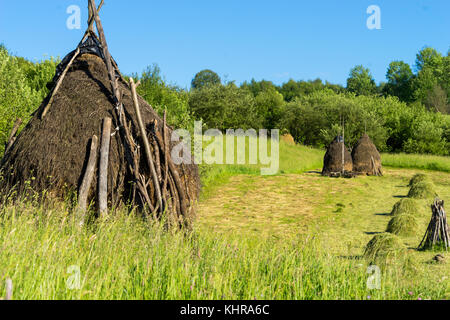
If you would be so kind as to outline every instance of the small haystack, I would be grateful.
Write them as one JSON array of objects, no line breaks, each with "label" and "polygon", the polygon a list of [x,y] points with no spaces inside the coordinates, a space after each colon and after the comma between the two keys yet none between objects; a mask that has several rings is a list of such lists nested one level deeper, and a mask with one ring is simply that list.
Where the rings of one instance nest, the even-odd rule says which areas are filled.
[{"label": "small haystack", "polygon": [[389,233],[382,233],[377,235],[367,244],[364,252],[364,256],[369,262],[374,263],[379,262],[377,263],[383,264],[391,260],[396,258],[401,255],[406,251],[406,247],[399,237],[393,234]]},{"label": "small haystack", "polygon": [[367,134],[364,134],[353,149],[352,153],[353,167],[353,171],[356,173],[365,175],[382,176],[382,169],[381,158],[380,154],[370,138]]},{"label": "small haystack", "polygon": [[326,153],[324,157],[324,164],[322,172],[322,175],[331,176],[335,176],[344,174],[352,172],[353,168],[352,158],[349,150],[345,147],[344,140],[341,136],[337,136],[329,146]]},{"label": "small haystack", "polygon": [[417,184],[423,182],[431,182],[432,184],[432,181],[430,177],[424,174],[419,173],[415,175],[414,175],[411,179],[408,185],[410,187],[412,187]]},{"label": "small haystack", "polygon": [[409,198],[404,198],[395,204],[390,214],[390,216],[395,216],[403,214],[408,214],[412,215],[416,217],[420,217],[420,214],[416,200]]},{"label": "small haystack", "polygon": [[[152,108],[145,100],[136,94],[134,81],[127,82],[121,75],[115,62],[110,56],[99,17],[94,0],[89,0],[90,13],[88,30],[77,48],[64,59],[58,67],[53,83],[53,90],[34,114],[31,120],[7,151],[1,163],[0,172],[4,177],[0,181],[0,193],[14,199],[28,193],[39,194],[45,193],[51,197],[62,198],[69,192],[77,192],[84,203],[78,203],[85,210],[92,200],[103,214],[106,206],[115,207],[121,204],[130,204],[161,216],[166,213],[184,225],[192,216],[193,205],[197,199],[200,187],[198,169],[195,164],[177,165],[171,158],[171,151],[175,144],[170,142],[172,128]],[[94,20],[97,26],[99,36],[93,30]]]},{"label": "small haystack", "polygon": [[408,196],[409,198],[424,199],[428,199],[436,197],[437,195],[434,184],[431,182],[427,181],[424,181],[413,184],[409,191]]},{"label": "small haystack", "polygon": [[398,236],[411,236],[417,234],[419,228],[419,224],[417,219],[415,215],[409,214],[404,213],[402,214],[398,214],[393,217],[389,222],[387,227],[386,232],[394,234]]},{"label": "small haystack", "polygon": [[286,144],[290,145],[294,145],[296,144],[294,139],[292,135],[288,133],[286,134],[285,134],[281,136],[281,140],[285,142]]}]

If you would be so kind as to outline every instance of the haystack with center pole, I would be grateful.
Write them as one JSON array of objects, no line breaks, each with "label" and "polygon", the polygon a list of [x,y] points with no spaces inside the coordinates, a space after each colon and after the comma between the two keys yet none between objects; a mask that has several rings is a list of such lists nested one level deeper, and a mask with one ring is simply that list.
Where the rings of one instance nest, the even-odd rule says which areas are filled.
[{"label": "haystack with center pole", "polygon": [[381,157],[376,147],[368,135],[364,134],[354,147],[352,151],[353,171],[358,174],[365,175],[382,176],[382,170]]},{"label": "haystack with center pole", "polygon": [[[162,119],[136,92],[137,85],[132,79],[128,82],[121,75],[116,63],[110,55],[98,13],[103,3],[97,8],[94,0],[89,0],[90,14],[87,31],[77,48],[66,56],[58,67],[53,82],[53,90],[45,99],[28,124],[8,149],[1,163],[0,192],[10,198],[16,198],[24,194],[45,192],[49,196],[63,198],[70,190],[78,192],[79,205],[84,211],[89,203],[94,202],[102,214],[109,207],[128,204],[159,217],[166,215],[180,225],[187,225],[192,220],[194,204],[197,199],[200,187],[197,167],[194,163],[177,165],[170,156],[174,144],[170,140],[173,129],[166,123],[166,114]],[[94,22],[99,35],[94,32]]]},{"label": "haystack with center pole", "polygon": [[326,153],[324,157],[324,164],[322,172],[322,175],[331,176],[342,176],[347,174],[351,174],[353,168],[353,164],[351,155],[349,151],[345,146],[343,137],[337,136],[332,142],[327,149]]}]

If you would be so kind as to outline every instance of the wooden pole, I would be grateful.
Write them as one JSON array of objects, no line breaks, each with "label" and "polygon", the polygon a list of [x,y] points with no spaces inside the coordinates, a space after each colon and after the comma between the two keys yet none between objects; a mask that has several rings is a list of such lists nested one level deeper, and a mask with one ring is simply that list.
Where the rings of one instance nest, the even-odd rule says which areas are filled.
[{"label": "wooden pole", "polygon": [[108,167],[110,144],[112,120],[112,118],[105,118],[103,121],[103,128],[102,132],[100,153],[99,174],[99,188],[98,193],[99,209],[100,215],[106,215],[108,211],[107,208],[108,181]]},{"label": "wooden pole", "polygon": [[81,186],[80,185],[78,200],[78,206],[83,212],[87,210],[87,204],[88,206],[87,200],[92,183],[92,182],[97,161],[98,136],[94,135],[91,140],[91,144],[90,148],[88,161],[86,169]]},{"label": "wooden pole", "polygon": [[92,10],[96,24],[99,36],[103,49],[104,56],[112,89],[113,94],[117,100],[116,103],[119,103],[118,99],[120,95],[116,77],[115,72],[112,66],[111,58],[105,36],[101,21],[99,17],[98,12],[95,6],[95,0],[90,0],[90,6]]},{"label": "wooden pole", "polygon": [[137,96],[136,88],[136,84],[134,82],[133,78],[130,78],[130,83],[135,111],[144,146],[145,151],[148,164],[153,181],[156,195],[159,208],[163,212],[164,210],[161,192],[160,184],[153,160],[149,142],[147,138],[145,127],[142,118],[140,111],[139,104]]},{"label": "wooden pole", "polygon": [[7,279],[6,282],[6,293],[5,300],[12,300],[13,294],[13,284],[11,279]]},{"label": "wooden pole", "polygon": [[22,119],[18,118],[13,126],[13,127],[7,142],[5,145],[5,151],[4,153],[6,154],[14,143],[16,139],[15,138],[16,135],[19,128],[22,123]]},{"label": "wooden pole", "polygon": [[[88,27],[78,46],[79,46],[84,42],[91,32],[94,33],[94,30],[93,25],[95,21],[94,13],[93,12],[91,8],[90,1],[92,0],[89,0],[88,3],[89,14]],[[102,7],[104,3],[104,0],[102,0],[98,8],[97,7],[97,12],[99,12]]]},{"label": "wooden pole", "polygon": [[166,108],[164,112],[163,123],[163,137],[164,153],[164,157],[165,171],[164,169],[165,175],[163,185],[163,197],[166,202],[167,202],[167,198],[166,193],[167,186],[169,174],[169,170],[168,157],[170,151],[169,150],[169,144],[167,134],[167,121],[166,116],[167,112]]},{"label": "wooden pole", "polygon": [[91,6],[89,3],[91,0],[89,0],[88,3],[88,31],[90,32],[94,32],[94,28],[93,23],[91,25],[91,19],[93,22],[93,14]]},{"label": "wooden pole", "polygon": [[[185,190],[184,190],[177,170],[170,156],[170,155],[167,154],[168,160],[169,171],[172,175],[177,191],[179,195],[181,213],[183,216],[187,216],[186,198],[185,194]],[[159,144],[160,144],[162,149],[163,143],[163,139],[158,131],[155,131],[155,135]]]},{"label": "wooden pole", "polygon": [[49,101],[45,107],[41,115],[41,119],[43,119],[46,115],[53,101],[54,97],[59,89],[67,73],[67,72],[77,57],[81,49],[77,48],[72,58],[65,68],[63,72],[60,76],[55,87],[52,91],[52,93]]}]

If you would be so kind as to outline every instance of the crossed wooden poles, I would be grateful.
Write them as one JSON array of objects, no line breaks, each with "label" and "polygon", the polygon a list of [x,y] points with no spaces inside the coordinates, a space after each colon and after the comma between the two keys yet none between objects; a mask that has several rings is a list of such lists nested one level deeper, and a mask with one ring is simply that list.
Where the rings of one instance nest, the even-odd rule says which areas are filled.
[{"label": "crossed wooden poles", "polygon": [[450,246],[450,235],[447,220],[446,214],[444,208],[444,201],[436,199],[431,207],[432,211],[432,217],[425,234],[419,246],[419,250],[432,249],[437,246],[442,245],[447,250]]}]

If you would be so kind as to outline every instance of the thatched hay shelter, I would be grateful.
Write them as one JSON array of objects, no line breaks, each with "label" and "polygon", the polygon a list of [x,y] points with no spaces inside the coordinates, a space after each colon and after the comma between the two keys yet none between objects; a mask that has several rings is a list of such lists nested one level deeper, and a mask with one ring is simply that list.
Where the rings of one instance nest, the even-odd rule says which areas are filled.
[{"label": "thatched hay shelter", "polygon": [[356,144],[352,151],[353,166],[353,170],[355,173],[368,175],[381,176],[382,174],[382,170],[381,157],[376,147],[368,135],[364,134],[360,140]]},{"label": "thatched hay shelter", "polygon": [[[102,136],[102,123],[108,118],[112,120],[109,154],[106,159],[107,163],[107,206],[117,206],[124,203],[130,203],[141,208],[149,208],[162,214],[169,211],[179,218],[191,218],[193,206],[198,196],[200,187],[198,169],[195,164],[175,165],[170,156],[170,151],[175,145],[169,141],[173,129],[152,108],[142,97],[133,98],[131,83],[127,82],[121,75],[115,62],[109,55],[97,11],[92,10],[92,22],[95,18],[100,38],[94,33],[91,25],[79,46],[64,59],[58,67],[52,86],[53,90],[44,100],[30,121],[17,138],[1,162],[0,193],[14,198],[28,193],[39,194],[44,192],[52,197],[63,198],[71,191],[79,191],[87,170],[90,155],[89,151],[97,138]],[[87,188],[87,202],[97,202],[96,198],[99,181],[99,169],[94,161],[94,172],[92,181]],[[142,136],[137,115],[139,108],[146,137]],[[144,150],[145,141],[149,141],[150,160]],[[158,181],[152,180],[152,165]],[[157,190],[164,198],[158,202],[158,194]],[[92,149],[96,153],[100,146]],[[112,73],[116,79],[110,79]],[[133,107],[136,100],[137,109]],[[111,64],[107,63],[109,56]]]},{"label": "thatched hay shelter", "polygon": [[353,168],[353,164],[351,155],[349,151],[345,146],[344,141],[342,137],[336,137],[329,146],[324,157],[324,163],[322,173],[322,175],[326,175],[329,176],[337,173],[352,172]]}]

